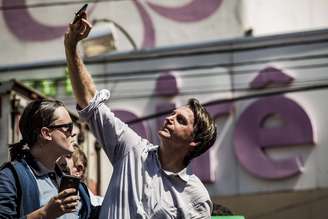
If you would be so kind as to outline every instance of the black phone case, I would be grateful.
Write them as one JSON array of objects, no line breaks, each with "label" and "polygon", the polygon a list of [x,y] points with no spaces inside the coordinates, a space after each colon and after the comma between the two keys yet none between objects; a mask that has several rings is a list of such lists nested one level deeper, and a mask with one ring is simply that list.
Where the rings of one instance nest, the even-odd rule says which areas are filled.
[{"label": "black phone case", "polygon": [[73,24],[77,22],[77,21],[81,19],[81,16],[82,12],[86,11],[88,4],[84,4],[86,5],[83,5],[81,9],[76,13],[73,21]]},{"label": "black phone case", "polygon": [[75,188],[76,190],[76,195],[79,187],[80,179],[77,177],[69,175],[63,175],[61,179],[59,190],[59,192],[60,192],[66,189],[71,188]]}]

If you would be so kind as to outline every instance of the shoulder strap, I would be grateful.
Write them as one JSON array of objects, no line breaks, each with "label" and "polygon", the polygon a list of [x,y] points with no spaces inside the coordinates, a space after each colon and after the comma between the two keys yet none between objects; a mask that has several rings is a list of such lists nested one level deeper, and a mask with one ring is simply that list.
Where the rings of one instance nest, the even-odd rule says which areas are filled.
[{"label": "shoulder strap", "polygon": [[14,177],[15,181],[16,191],[17,191],[16,198],[17,196],[16,205],[16,211],[18,215],[17,216],[19,217],[21,213],[21,206],[22,192],[19,178],[16,170],[13,163],[11,162],[5,162],[0,168],[1,170],[5,168],[9,168],[11,171]]},{"label": "shoulder strap", "polygon": [[91,201],[90,196],[89,190],[85,183],[81,182],[80,185],[80,195],[82,195],[81,199],[85,199],[86,204],[89,211],[87,214],[87,218],[99,218],[101,207],[101,205],[97,206],[92,205]]},{"label": "shoulder strap", "polygon": [[87,186],[82,182],[80,182],[79,189],[79,193],[81,198],[83,211],[80,211],[80,218],[94,218],[89,216],[92,212],[91,213],[92,208],[89,194]]}]

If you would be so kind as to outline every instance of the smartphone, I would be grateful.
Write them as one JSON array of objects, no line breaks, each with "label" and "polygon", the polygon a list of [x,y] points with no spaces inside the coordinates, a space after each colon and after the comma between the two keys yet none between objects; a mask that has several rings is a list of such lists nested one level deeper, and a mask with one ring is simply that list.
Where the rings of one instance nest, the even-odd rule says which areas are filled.
[{"label": "smartphone", "polygon": [[59,188],[59,192],[60,192],[66,189],[70,188],[74,188],[76,189],[76,193],[74,193],[74,195],[78,195],[77,194],[79,188],[80,178],[70,175],[68,175],[64,174],[61,179],[61,180]]},{"label": "smartphone", "polygon": [[73,19],[73,24],[80,20],[82,16],[82,13],[85,12],[88,6],[88,4],[84,4],[81,9],[77,12],[75,14],[74,21]]}]

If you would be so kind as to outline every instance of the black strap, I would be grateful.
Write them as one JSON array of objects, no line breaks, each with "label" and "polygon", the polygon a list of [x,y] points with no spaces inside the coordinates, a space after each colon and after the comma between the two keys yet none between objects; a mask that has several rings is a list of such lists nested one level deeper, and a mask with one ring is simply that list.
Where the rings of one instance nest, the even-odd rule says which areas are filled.
[{"label": "black strap", "polygon": [[15,180],[16,192],[16,207],[17,217],[20,217],[21,211],[21,204],[22,194],[21,187],[18,175],[13,163],[11,162],[5,162],[0,168],[1,170],[8,167],[12,172]]}]

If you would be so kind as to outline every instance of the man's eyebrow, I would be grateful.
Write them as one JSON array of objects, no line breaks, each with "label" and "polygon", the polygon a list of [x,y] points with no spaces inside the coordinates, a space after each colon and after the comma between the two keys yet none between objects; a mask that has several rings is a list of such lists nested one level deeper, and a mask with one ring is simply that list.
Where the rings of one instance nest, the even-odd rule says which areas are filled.
[{"label": "man's eyebrow", "polygon": [[176,113],[176,109],[173,109],[169,111],[168,114]]}]

